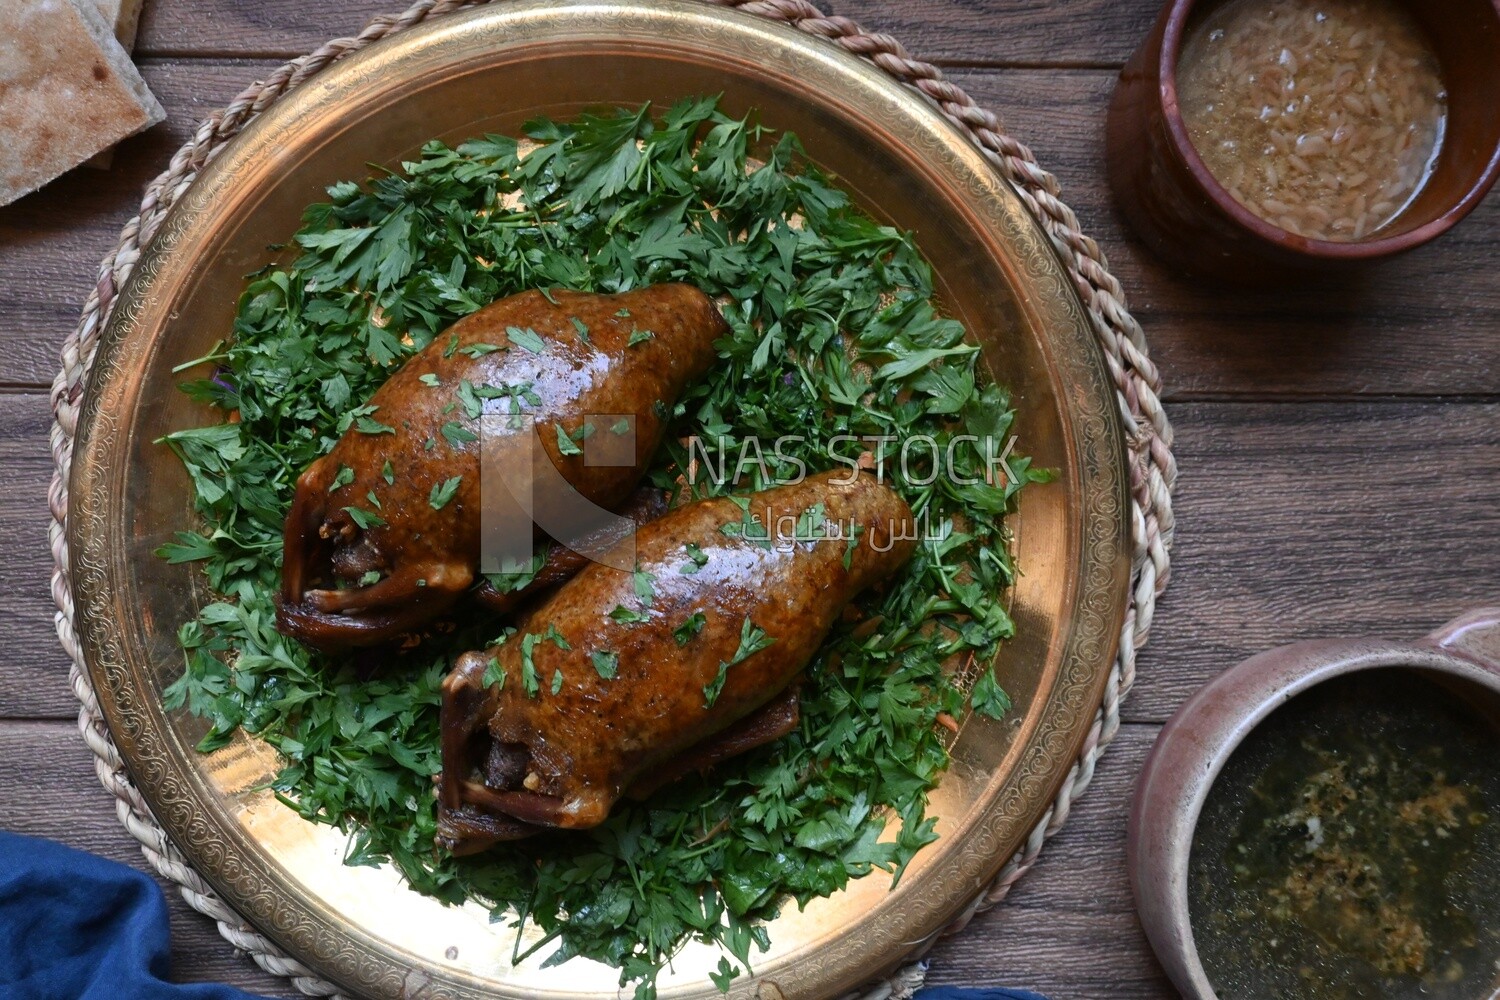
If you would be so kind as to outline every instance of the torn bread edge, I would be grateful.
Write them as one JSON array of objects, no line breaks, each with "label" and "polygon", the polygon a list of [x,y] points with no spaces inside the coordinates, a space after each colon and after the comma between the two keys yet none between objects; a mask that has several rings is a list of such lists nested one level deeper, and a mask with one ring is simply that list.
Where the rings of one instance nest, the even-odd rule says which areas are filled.
[{"label": "torn bread edge", "polygon": [[0,205],[5,205],[37,189],[96,154],[164,119],[166,114],[144,82],[94,0],[37,0],[21,4],[0,3],[0,62],[10,64],[13,76],[0,75]]},{"label": "torn bread edge", "polygon": [[[133,53],[133,47],[137,36],[144,0],[90,0],[107,23],[111,24],[117,40],[127,53]],[[102,151],[84,162],[84,166],[94,169],[108,170],[113,160],[113,148]]]},{"label": "torn bread edge", "polygon": [[136,39],[144,0],[89,0],[99,12],[106,22],[111,26],[117,40],[128,53],[132,50]]}]

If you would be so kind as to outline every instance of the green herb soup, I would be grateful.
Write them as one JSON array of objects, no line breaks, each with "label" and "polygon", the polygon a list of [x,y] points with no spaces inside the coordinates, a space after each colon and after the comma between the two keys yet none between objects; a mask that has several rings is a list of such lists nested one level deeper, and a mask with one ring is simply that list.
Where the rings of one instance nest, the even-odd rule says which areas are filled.
[{"label": "green herb soup", "polygon": [[1189,901],[1195,940],[1205,969],[1220,1000],[1388,998],[1418,997],[1472,1000],[1493,995],[1500,978],[1500,828],[1490,817],[1500,813],[1500,771],[1494,767],[1497,732],[1487,701],[1457,694],[1417,672],[1392,669],[1339,677],[1295,698],[1249,735],[1215,782],[1199,822],[1190,862]]}]

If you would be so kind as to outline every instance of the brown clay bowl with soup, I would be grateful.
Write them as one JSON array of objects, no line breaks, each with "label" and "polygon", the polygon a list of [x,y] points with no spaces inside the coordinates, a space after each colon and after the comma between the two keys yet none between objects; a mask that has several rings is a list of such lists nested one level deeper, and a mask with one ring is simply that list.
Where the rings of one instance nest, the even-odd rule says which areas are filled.
[{"label": "brown clay bowl with soup", "polygon": [[1377,996],[1393,1000],[1480,1000],[1500,994],[1500,774],[1493,765],[1500,747],[1500,610],[1499,606],[1467,614],[1418,641],[1330,640],[1299,643],[1254,656],[1222,674],[1185,703],[1164,728],[1144,766],[1129,822],[1127,858],[1142,926],[1170,978],[1187,1000],[1343,1000]]},{"label": "brown clay bowl with soup", "polygon": [[[1399,0],[1169,0],[1153,30],[1124,68],[1110,107],[1107,128],[1107,159],[1111,188],[1119,208],[1146,243],[1161,257],[1186,271],[1245,282],[1283,279],[1312,269],[1342,268],[1409,250],[1436,238],[1470,212],[1500,175],[1500,8],[1494,0],[1446,0],[1438,4]],[[1216,145],[1203,130],[1202,109],[1209,108],[1250,128],[1223,134],[1256,181],[1269,166],[1284,184],[1289,173],[1305,172],[1330,199],[1312,211],[1338,213],[1359,199],[1367,168],[1348,159],[1348,150],[1393,121],[1398,127],[1409,106],[1377,97],[1379,113],[1365,105],[1365,87],[1403,95],[1401,76],[1372,57],[1367,68],[1336,63],[1327,43],[1292,51],[1300,34],[1284,49],[1275,32],[1295,29],[1293,14],[1335,23],[1341,14],[1356,45],[1352,56],[1394,48],[1360,33],[1367,22],[1389,21],[1399,36],[1388,40],[1422,51],[1421,71],[1439,106],[1424,134],[1433,141],[1414,190],[1404,186],[1390,216],[1377,225],[1346,222],[1343,232],[1277,224],[1285,199],[1277,188],[1269,210],[1259,197],[1231,194],[1225,164],[1212,168]],[[1322,153],[1325,140],[1313,132],[1289,133],[1280,147],[1265,142],[1253,119],[1273,125],[1292,104],[1271,106],[1251,84],[1284,80],[1300,115],[1290,129],[1304,128],[1310,107],[1336,145],[1353,134],[1352,145],[1316,159],[1289,156],[1310,142]],[[1235,23],[1266,29],[1257,49],[1269,64],[1228,63],[1239,75],[1218,78],[1224,89],[1199,93],[1206,70],[1192,62],[1235,41]],[[1349,107],[1370,113],[1364,131],[1339,128],[1331,113],[1359,118]],[[1372,174],[1392,159],[1382,147],[1373,153]],[[1378,5],[1362,16],[1361,3]]]}]

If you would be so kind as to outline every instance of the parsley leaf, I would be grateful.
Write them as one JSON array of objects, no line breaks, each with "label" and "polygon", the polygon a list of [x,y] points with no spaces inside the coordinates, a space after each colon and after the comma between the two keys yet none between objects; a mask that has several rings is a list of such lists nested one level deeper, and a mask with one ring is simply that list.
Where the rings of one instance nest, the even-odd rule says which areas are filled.
[{"label": "parsley leaf", "polygon": [[360,529],[384,526],[387,524],[379,515],[356,506],[347,506],[342,508],[350,517]]},{"label": "parsley leaf", "polygon": [[561,423],[554,424],[557,446],[559,454],[566,456],[580,455],[582,451],[565,429]]},{"label": "parsley leaf", "polygon": [[546,344],[540,335],[530,328],[521,328],[510,326],[505,330],[510,343],[523,348],[529,352],[538,354],[544,351]]},{"label": "parsley leaf", "polygon": [[591,662],[600,677],[606,679],[613,679],[617,673],[619,661],[618,653],[611,651],[594,651],[591,655]]},{"label": "parsley leaf", "polygon": [[520,650],[523,690],[528,698],[536,698],[540,691],[540,684],[534,659],[535,648],[542,638],[535,634],[528,633],[522,637]]},{"label": "parsley leaf", "polygon": [[356,429],[361,433],[377,435],[382,434],[395,434],[395,428],[379,422],[368,416],[359,416],[355,422]]},{"label": "parsley leaf", "polygon": [[981,673],[975,683],[971,692],[971,702],[975,712],[997,720],[1003,718],[1012,706],[1008,695],[999,684],[995,676],[993,666]]},{"label": "parsley leaf", "polygon": [[694,575],[700,571],[702,567],[706,565],[710,558],[696,543],[688,542],[684,546],[690,562],[684,564],[679,570],[680,575]]},{"label": "parsley leaf", "polygon": [[485,688],[498,687],[503,688],[506,678],[505,672],[495,657],[490,657],[487,662],[485,670],[482,676],[482,683]]},{"label": "parsley leaf", "polygon": [[572,649],[571,645],[564,635],[558,630],[555,624],[549,623],[546,633],[543,635],[543,639],[551,642],[560,650],[568,651]]},{"label": "parsley leaf", "polygon": [[632,574],[632,581],[635,594],[643,604],[648,605],[654,600],[655,596],[654,584],[656,579],[655,575],[640,568],[638,563]]},{"label": "parsley leaf", "polygon": [[743,619],[739,646],[731,661],[731,665],[742,662],[755,653],[768,647],[775,642],[775,638],[769,636],[761,629],[753,624],[750,618]]},{"label": "parsley leaf", "polygon": [[703,689],[705,708],[711,708],[716,702],[726,683],[730,664],[721,660],[718,664],[716,675]]},{"label": "parsley leaf", "polygon": [[478,439],[478,435],[466,428],[456,421],[449,421],[442,426],[441,433],[451,444],[458,446]]},{"label": "parsley leaf", "polygon": [[453,498],[462,480],[462,475],[448,479],[433,486],[429,496],[429,504],[435,510],[442,510]]},{"label": "parsley leaf", "polygon": [[696,612],[673,630],[673,636],[679,646],[685,646],[701,632],[706,622],[706,616],[701,612]]}]

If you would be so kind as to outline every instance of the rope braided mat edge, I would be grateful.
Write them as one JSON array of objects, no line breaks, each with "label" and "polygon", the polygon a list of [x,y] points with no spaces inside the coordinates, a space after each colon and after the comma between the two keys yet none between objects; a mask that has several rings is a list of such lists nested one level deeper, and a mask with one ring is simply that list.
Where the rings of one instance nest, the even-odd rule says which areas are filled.
[{"label": "rope braided mat edge", "polygon": [[[1143,331],[1127,311],[1122,291],[1096,242],[1081,232],[1074,212],[1061,201],[1058,181],[1040,166],[1028,148],[1003,132],[998,120],[931,65],[911,58],[899,42],[887,35],[867,32],[850,19],[826,15],[806,0],[709,0],[791,25],[865,59],[932,100],[975,144],[1013,185],[1060,252],[1088,312],[1117,390],[1130,460],[1132,556],[1131,594],[1116,660],[1084,747],[1051,805],[1018,852],[943,932],[957,933],[977,914],[999,903],[1035,862],[1045,841],[1066,823],[1073,802],[1090,784],[1097,761],[1118,730],[1120,706],[1134,680],[1136,657],[1150,631],[1156,597],[1166,587],[1174,525],[1170,498],[1176,477],[1171,428],[1160,401],[1160,377],[1149,357]],[[155,870],[176,884],[190,906],[215,920],[223,937],[272,975],[288,978],[299,991],[310,996],[337,996],[339,991],[260,934],[217,895],[172,844],[131,781],[106,726],[88,676],[74,629],[66,530],[69,469],[86,374],[117,293],[169,208],[219,149],[276,100],[346,54],[433,17],[490,0],[418,0],[402,14],[377,16],[356,37],[333,39],[314,52],[288,62],[201,122],[190,141],[174,154],[167,169],[146,187],[138,216],[126,223],[116,248],[102,262],[77,327],[63,344],[61,369],[51,389],[55,421],[49,438],[56,467],[49,494],[56,629],[71,660],[70,683],[80,703],[79,726],[103,785],[115,796],[117,816]],[[918,960],[934,936],[895,975],[848,995],[863,1000],[901,1000],[922,984],[926,966]]]}]

